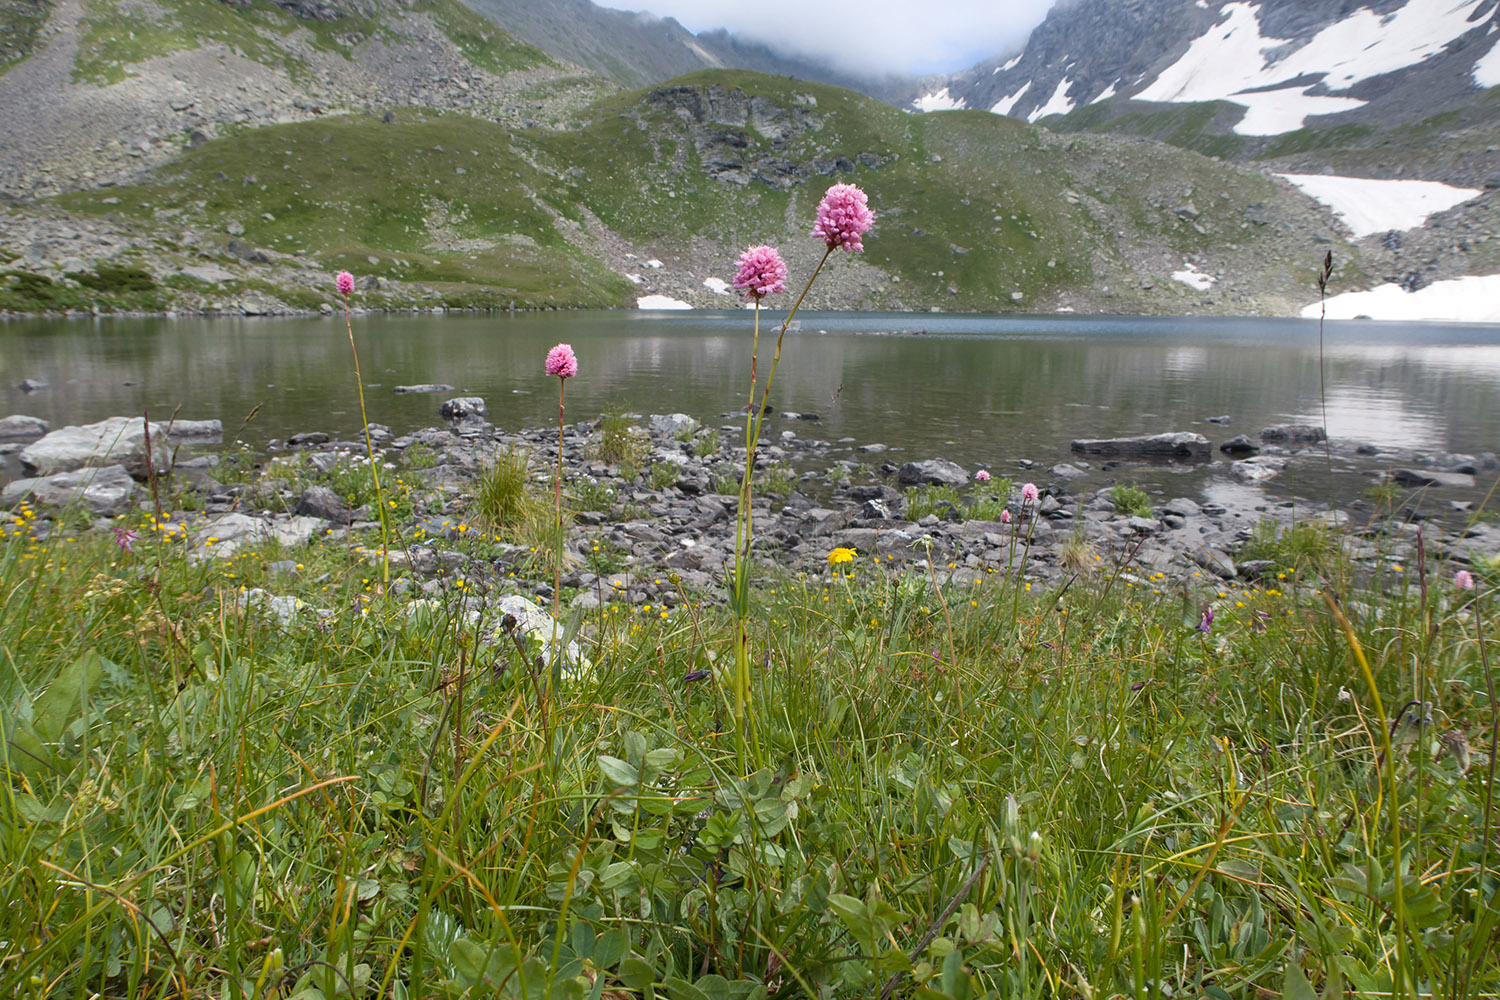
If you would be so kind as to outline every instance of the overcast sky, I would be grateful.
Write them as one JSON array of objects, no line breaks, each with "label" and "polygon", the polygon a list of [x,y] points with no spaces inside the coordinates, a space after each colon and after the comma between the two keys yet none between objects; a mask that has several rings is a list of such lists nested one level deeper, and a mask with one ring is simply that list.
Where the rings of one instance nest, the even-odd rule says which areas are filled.
[{"label": "overcast sky", "polygon": [[722,27],[764,43],[802,55],[825,58],[845,70],[878,77],[888,72],[927,74],[959,71],[981,60],[1019,48],[1034,27],[1041,22],[1054,0],[791,0],[640,0],[595,0],[602,5],[625,10],[647,10],[661,17],[671,16],[694,33]]}]

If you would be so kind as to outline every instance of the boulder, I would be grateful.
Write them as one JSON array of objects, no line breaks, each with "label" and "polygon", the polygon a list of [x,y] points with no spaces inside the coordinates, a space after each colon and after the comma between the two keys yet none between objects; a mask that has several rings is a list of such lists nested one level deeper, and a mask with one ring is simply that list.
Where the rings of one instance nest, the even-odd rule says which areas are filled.
[{"label": "boulder", "polygon": [[127,512],[133,503],[136,487],[135,481],[122,465],[113,465],[100,468],[79,469],[40,478],[19,479],[6,485],[0,493],[0,507],[13,508],[24,500],[29,500],[33,505],[53,507],[81,506],[95,517],[113,517]]},{"label": "boulder", "polygon": [[487,402],[481,397],[475,396],[453,397],[441,404],[439,411],[441,417],[453,424],[482,423],[488,419]]},{"label": "boulder", "polygon": [[[90,466],[121,465],[136,479],[147,478],[146,430],[141,418],[112,417],[94,424],[65,427],[47,434],[24,449],[19,456],[23,467],[32,476],[45,476]],[[151,426],[151,454],[157,473],[165,473],[171,469],[172,447],[164,424],[153,422]]]},{"label": "boulder", "polygon": [[10,415],[0,419],[0,441],[16,441],[29,442],[40,438],[46,434],[50,425],[43,419],[25,415]]},{"label": "boulder", "polygon": [[1261,441],[1295,447],[1320,443],[1327,437],[1321,427],[1304,424],[1283,424],[1265,427],[1260,432]]},{"label": "boulder", "polygon": [[680,433],[695,433],[699,426],[698,421],[692,417],[682,413],[663,414],[654,414],[649,417],[649,426],[651,434],[661,436],[674,437]]},{"label": "boulder", "polygon": [[436,393],[453,391],[454,386],[446,384],[416,384],[412,385],[396,385],[393,391],[399,394],[428,393]]},{"label": "boulder", "polygon": [[238,513],[228,513],[201,523],[192,532],[190,542],[194,558],[231,558],[243,547],[274,541],[287,548],[300,546],[328,530],[328,523],[318,518],[297,516],[282,520],[270,520]]},{"label": "boulder", "polygon": [[362,507],[352,510],[340,496],[328,487],[315,485],[308,488],[301,497],[295,509],[297,515],[312,517],[338,524],[347,525],[356,520],[364,520],[370,517],[368,507]]},{"label": "boulder", "polygon": [[906,486],[925,485],[945,485],[958,486],[966,484],[969,478],[967,472],[960,466],[950,461],[939,459],[932,459],[919,462],[909,462],[902,465],[897,474],[898,481]]},{"label": "boulder", "polygon": [[28,394],[35,391],[48,388],[49,384],[45,379],[35,378],[26,378],[16,385],[23,392]]},{"label": "boulder", "polygon": [[1253,455],[1261,449],[1245,435],[1239,435],[1220,444],[1219,451],[1232,456]]},{"label": "boulder", "polygon": [[1072,450],[1076,452],[1112,457],[1143,459],[1184,459],[1201,461],[1209,459],[1211,452],[1211,443],[1204,436],[1191,432],[1174,432],[1154,435],[1121,438],[1090,440],[1076,440],[1072,442]]},{"label": "boulder", "polygon": [[1434,486],[1452,488],[1472,488],[1476,485],[1474,475],[1457,472],[1446,472],[1402,468],[1392,471],[1390,478],[1399,485],[1410,487],[1423,487]]},{"label": "boulder", "polygon": [[[519,595],[507,595],[499,601],[501,635],[490,635],[491,643],[503,643],[507,649],[496,650],[505,658],[513,649],[517,638],[526,646],[535,666],[548,666],[553,660],[553,641],[560,642],[566,631],[566,627],[556,623],[550,615],[535,603]],[[584,682],[594,678],[594,666],[588,657],[584,656],[577,642],[571,641],[562,649],[561,676],[565,682]]]},{"label": "boulder", "polygon": [[170,438],[173,442],[187,440],[206,442],[222,439],[223,430],[221,421],[216,419],[210,420],[174,420],[167,427]]},{"label": "boulder", "polygon": [[1283,471],[1287,464],[1287,460],[1269,456],[1255,456],[1232,464],[1230,470],[1232,476],[1241,483],[1252,484],[1266,481]]}]

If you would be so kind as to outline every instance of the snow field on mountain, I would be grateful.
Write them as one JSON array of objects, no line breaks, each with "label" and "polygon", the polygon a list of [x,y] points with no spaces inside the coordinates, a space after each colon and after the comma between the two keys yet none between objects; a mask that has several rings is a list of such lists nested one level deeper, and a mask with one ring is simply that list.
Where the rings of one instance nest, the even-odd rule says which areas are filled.
[{"label": "snow field on mountain", "polygon": [[1289,84],[1300,77],[1317,76],[1328,90],[1346,90],[1361,81],[1413,65],[1439,53],[1451,41],[1475,27],[1468,17],[1489,0],[1410,0],[1405,6],[1383,17],[1363,8],[1320,31],[1306,44],[1277,59],[1275,53],[1289,41],[1262,36],[1256,5],[1244,2],[1227,3],[1220,10],[1228,18],[1192,42],[1187,52],[1135,98],[1146,101],[1175,102],[1231,101],[1249,109],[1234,131],[1247,135],[1271,135],[1302,127],[1308,116],[1353,110],[1366,102],[1353,98],[1309,94],[1313,86]]},{"label": "snow field on mountain", "polygon": [[1481,190],[1455,187],[1437,182],[1410,180],[1382,180],[1328,175],[1276,174],[1332,210],[1351,230],[1355,238],[1395,230],[1406,230],[1423,226],[1430,215],[1446,210],[1482,194]]}]

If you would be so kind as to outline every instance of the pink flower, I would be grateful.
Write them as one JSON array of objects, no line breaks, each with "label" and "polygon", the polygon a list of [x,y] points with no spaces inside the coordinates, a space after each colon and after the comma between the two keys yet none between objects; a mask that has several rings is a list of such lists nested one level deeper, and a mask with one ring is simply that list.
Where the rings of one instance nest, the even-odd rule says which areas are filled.
[{"label": "pink flower", "polygon": [[1473,590],[1475,587],[1475,582],[1471,573],[1467,570],[1459,570],[1454,574],[1453,585],[1460,590]]},{"label": "pink flower", "polygon": [[548,376],[557,376],[564,379],[575,376],[578,370],[578,362],[571,345],[564,343],[559,343],[547,352],[545,364],[545,371]]},{"label": "pink flower", "polygon": [[1039,498],[1039,490],[1035,484],[1028,482],[1023,485],[1021,493],[1023,502],[1036,502]]},{"label": "pink flower", "polygon": [[776,248],[766,245],[749,247],[739,258],[739,267],[732,286],[743,291],[747,301],[760,299],[766,295],[785,291],[788,272],[785,264]]},{"label": "pink flower", "polygon": [[117,527],[113,529],[116,537],[116,543],[123,551],[134,554],[133,544],[138,536],[137,532],[131,529]]},{"label": "pink flower", "polygon": [[858,186],[840,183],[829,188],[817,209],[817,219],[812,235],[822,239],[830,249],[840,248],[857,252],[863,250],[861,236],[872,227],[874,215],[868,207],[866,195]]},{"label": "pink flower", "polygon": [[991,481],[991,474],[986,470],[982,469],[975,472],[975,477],[976,481],[983,483]]},{"label": "pink flower", "polygon": [[337,275],[336,280],[337,290],[346,298],[351,295],[354,289],[354,277],[349,271],[340,271]]},{"label": "pink flower", "polygon": [[1000,522],[1003,524],[1011,523],[1012,519],[1012,515],[1008,509],[1003,509],[1000,516]]}]

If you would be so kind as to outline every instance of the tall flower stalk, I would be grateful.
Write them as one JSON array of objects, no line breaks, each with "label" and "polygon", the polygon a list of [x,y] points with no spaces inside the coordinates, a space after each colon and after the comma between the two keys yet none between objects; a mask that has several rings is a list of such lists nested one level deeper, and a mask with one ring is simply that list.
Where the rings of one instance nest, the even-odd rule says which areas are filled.
[{"label": "tall flower stalk", "polygon": [[855,185],[837,184],[829,188],[818,207],[812,235],[824,241],[826,250],[779,329],[771,365],[757,403],[758,351],[761,299],[786,290],[787,269],[777,249],[764,245],[751,247],[741,254],[734,284],[754,306],[754,327],[749,397],[746,416],[745,467],[740,486],[733,575],[730,591],[731,606],[736,620],[733,712],[742,750],[754,742],[754,717],[750,686],[748,621],[749,615],[750,558],[753,541],[753,475],[758,452],[758,443],[772,383],[780,361],[784,337],[812,285],[834,250],[862,251],[862,236],[870,229],[874,219],[864,192]]},{"label": "tall flower stalk", "polygon": [[384,499],[379,476],[379,466],[373,449],[363,392],[363,382],[357,350],[352,331],[349,300],[354,288],[354,278],[349,271],[340,271],[336,278],[337,288],[343,299],[347,331],[354,364],[362,425],[379,515],[381,531],[380,573],[383,591],[389,584],[389,511]]},{"label": "tall flower stalk", "polygon": [[554,657],[558,656],[557,643],[557,631],[560,613],[560,583],[564,538],[561,488],[563,473],[565,390],[566,380],[578,374],[577,356],[569,343],[559,343],[549,350],[545,360],[545,374],[559,378],[558,443],[554,498],[555,529],[554,576],[554,595],[552,652]]}]

